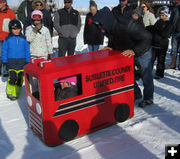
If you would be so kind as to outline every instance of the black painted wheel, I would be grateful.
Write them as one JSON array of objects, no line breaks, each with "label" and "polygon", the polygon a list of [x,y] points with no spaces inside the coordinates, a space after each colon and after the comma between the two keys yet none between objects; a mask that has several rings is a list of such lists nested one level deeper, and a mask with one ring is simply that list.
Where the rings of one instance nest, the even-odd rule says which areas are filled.
[{"label": "black painted wheel", "polygon": [[64,141],[69,141],[76,137],[78,133],[79,129],[79,127],[78,123],[74,120],[68,120],[64,122],[61,126],[59,131],[59,135],[60,139],[62,139]]},{"label": "black painted wheel", "polygon": [[130,108],[128,104],[124,103],[123,103],[119,105],[116,109],[114,114],[115,118],[116,121],[119,122],[123,122],[127,120],[130,114]]}]

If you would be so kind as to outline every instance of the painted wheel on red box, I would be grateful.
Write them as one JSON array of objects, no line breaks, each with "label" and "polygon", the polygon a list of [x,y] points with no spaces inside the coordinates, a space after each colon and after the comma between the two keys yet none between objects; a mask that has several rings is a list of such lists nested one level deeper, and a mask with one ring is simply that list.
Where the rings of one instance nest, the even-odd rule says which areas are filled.
[{"label": "painted wheel on red box", "polygon": [[124,103],[123,103],[119,105],[115,110],[114,116],[116,121],[119,122],[123,122],[127,120],[130,114],[130,108],[128,104]]},{"label": "painted wheel on red box", "polygon": [[60,139],[62,139],[64,141],[69,141],[76,137],[78,133],[79,129],[79,127],[78,123],[74,120],[68,120],[64,122],[61,126],[59,131],[59,135]]}]

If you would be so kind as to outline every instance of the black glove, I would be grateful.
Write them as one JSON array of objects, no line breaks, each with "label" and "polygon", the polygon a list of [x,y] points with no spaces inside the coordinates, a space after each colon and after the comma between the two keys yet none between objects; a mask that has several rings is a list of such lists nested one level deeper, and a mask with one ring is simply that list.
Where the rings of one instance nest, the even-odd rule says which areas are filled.
[{"label": "black glove", "polygon": [[8,72],[8,67],[7,63],[4,63],[2,64],[3,68],[3,72],[2,73],[4,77],[7,77],[9,73]]}]

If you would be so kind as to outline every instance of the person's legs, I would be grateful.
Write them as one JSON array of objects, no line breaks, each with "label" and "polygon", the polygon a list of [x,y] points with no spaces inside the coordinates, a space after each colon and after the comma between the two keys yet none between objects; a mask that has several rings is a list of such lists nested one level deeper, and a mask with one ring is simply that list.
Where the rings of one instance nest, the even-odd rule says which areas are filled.
[{"label": "person's legs", "polygon": [[68,46],[67,44],[68,57],[70,55],[74,55],[76,44],[76,38],[68,38]]},{"label": "person's legs", "polygon": [[19,98],[21,91],[23,82],[24,70],[17,70],[16,72],[17,76],[16,87],[16,98]]},{"label": "person's legs", "polygon": [[93,45],[88,45],[88,51],[91,52],[93,51]]},{"label": "person's legs", "polygon": [[155,61],[157,57],[157,52],[156,54],[157,50],[156,48],[152,48],[152,69],[153,69]]},{"label": "person's legs", "polygon": [[157,65],[156,74],[157,78],[155,79],[158,79],[158,77],[161,78],[165,77],[164,76],[165,63],[165,59],[166,55],[167,47],[165,48],[161,48],[163,49],[158,50],[157,54],[158,58]]},{"label": "person's legs", "polygon": [[58,42],[59,52],[58,56],[61,57],[65,56],[67,49],[67,40],[64,38],[59,37]]},{"label": "person's legs", "polygon": [[99,45],[93,45],[93,51],[95,51],[99,50]]},{"label": "person's legs", "polygon": [[178,45],[180,38],[180,32],[172,35],[172,39],[171,43],[172,47],[170,57],[171,55],[171,60],[170,64],[165,68],[168,69],[175,69],[176,67],[176,61],[177,55],[179,44]]},{"label": "person's legs", "polygon": [[154,85],[153,81],[152,70],[152,51],[150,48],[150,50],[145,53],[145,54],[141,56],[136,58],[136,60],[139,64],[141,67],[141,78],[143,82],[144,89],[143,92],[144,98],[143,102],[149,101],[152,103],[145,103],[145,105],[152,104],[153,102]]},{"label": "person's legs", "polygon": [[9,72],[9,78],[7,84],[6,90],[7,98],[12,99],[10,100],[15,100],[16,98],[16,86],[15,86],[17,78],[16,72],[14,70],[10,69]]}]

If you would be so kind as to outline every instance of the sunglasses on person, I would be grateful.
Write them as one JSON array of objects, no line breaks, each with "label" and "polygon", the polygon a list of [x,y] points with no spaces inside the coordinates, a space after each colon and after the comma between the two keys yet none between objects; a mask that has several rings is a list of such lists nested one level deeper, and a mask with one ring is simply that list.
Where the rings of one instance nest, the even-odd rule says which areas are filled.
[{"label": "sunglasses on person", "polygon": [[36,4],[36,6],[43,6],[41,5],[43,4],[40,3]]},{"label": "sunglasses on person", "polygon": [[65,1],[64,3],[66,4],[67,3],[73,3],[70,1]]},{"label": "sunglasses on person", "polygon": [[141,6],[143,9],[147,7],[143,5],[144,6]]}]

